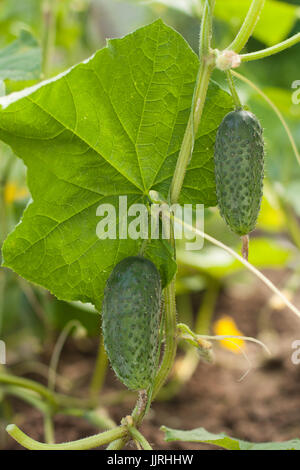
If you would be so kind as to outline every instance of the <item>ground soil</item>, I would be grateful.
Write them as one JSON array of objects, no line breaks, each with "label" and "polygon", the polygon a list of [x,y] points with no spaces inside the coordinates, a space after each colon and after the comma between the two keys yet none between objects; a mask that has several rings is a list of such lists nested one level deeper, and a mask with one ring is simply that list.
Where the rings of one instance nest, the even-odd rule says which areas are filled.
[{"label": "ground soil", "polygon": [[[273,311],[270,316],[265,308],[270,293],[258,283],[247,291],[238,289],[222,292],[218,301],[215,319],[226,313],[233,316],[245,335],[258,336],[268,344],[273,354],[271,358],[266,358],[258,347],[251,345],[247,350],[253,368],[242,381],[238,381],[248,367],[244,357],[216,347],[216,362],[212,365],[201,362],[191,380],[183,386],[179,393],[168,401],[154,403],[148,418],[143,424],[141,430],[156,450],[163,449],[217,449],[216,447],[202,444],[172,443],[165,443],[159,426],[164,425],[179,429],[190,429],[202,426],[213,433],[225,432],[235,437],[256,442],[288,440],[300,436],[300,365],[294,365],[291,360],[292,349],[291,344],[296,339],[300,339],[299,319],[287,310]],[[90,348],[79,348],[77,342],[71,341],[66,344],[59,370],[62,376],[78,381],[78,387],[72,394],[84,395],[94,360]],[[83,419],[59,415],[55,419],[56,442],[82,438],[99,431]],[[15,420],[25,432],[34,438],[43,441],[43,421],[40,413],[22,402],[15,399],[11,402],[14,409]],[[109,415],[117,422],[130,411],[132,404],[128,400],[122,403],[113,403],[108,406]],[[110,370],[102,393],[104,397],[119,390],[124,390]],[[6,449],[21,449],[21,447],[8,437],[5,445]],[[273,276],[279,286],[282,282],[280,276]],[[299,306],[300,297],[293,299]],[[47,353],[42,361],[47,362]],[[30,375],[36,379],[40,377]]]}]

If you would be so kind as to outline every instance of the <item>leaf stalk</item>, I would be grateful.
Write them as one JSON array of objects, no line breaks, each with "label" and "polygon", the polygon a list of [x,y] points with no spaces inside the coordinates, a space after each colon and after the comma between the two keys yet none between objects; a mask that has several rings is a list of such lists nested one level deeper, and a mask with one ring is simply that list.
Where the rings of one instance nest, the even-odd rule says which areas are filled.
[{"label": "leaf stalk", "polygon": [[291,37],[286,40],[279,43],[271,47],[254,52],[245,54],[241,54],[240,57],[241,62],[247,62],[260,59],[265,58],[280,52],[287,49],[292,46],[298,43],[300,43],[300,33],[297,33]]},{"label": "leaf stalk", "polygon": [[229,45],[227,49],[238,53],[242,50],[248,41],[253,32],[259,18],[261,12],[264,6],[265,0],[253,0],[247,14],[245,19],[236,37],[233,42]]},{"label": "leaf stalk", "polygon": [[6,429],[8,433],[13,438],[20,444],[24,447],[31,450],[86,450],[98,447],[107,444],[112,441],[120,438],[124,436],[128,433],[128,429],[126,427],[122,426],[116,428],[105,432],[81,439],[75,441],[57,444],[48,444],[39,442],[33,439],[28,436],[20,429],[14,424],[9,424]]}]

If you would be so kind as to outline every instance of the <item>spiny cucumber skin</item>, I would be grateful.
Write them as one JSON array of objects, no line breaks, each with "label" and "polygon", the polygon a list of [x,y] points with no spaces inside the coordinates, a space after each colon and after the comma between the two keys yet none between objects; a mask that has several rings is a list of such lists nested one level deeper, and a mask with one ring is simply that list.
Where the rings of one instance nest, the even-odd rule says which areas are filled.
[{"label": "spiny cucumber skin", "polygon": [[256,116],[250,112],[242,110],[236,110],[227,114],[218,129],[215,146],[215,173],[217,197],[220,213],[232,231],[241,236],[248,234],[255,228],[260,209],[263,190],[264,166],[264,149],[263,130]]},{"label": "spiny cucumber skin", "polygon": [[151,261],[138,256],[126,258],[116,265],[107,282],[105,290],[102,311],[102,327],[105,347],[112,367],[120,380],[131,390],[137,390],[148,389],[153,383],[156,372],[160,330],[161,280],[155,265]]}]

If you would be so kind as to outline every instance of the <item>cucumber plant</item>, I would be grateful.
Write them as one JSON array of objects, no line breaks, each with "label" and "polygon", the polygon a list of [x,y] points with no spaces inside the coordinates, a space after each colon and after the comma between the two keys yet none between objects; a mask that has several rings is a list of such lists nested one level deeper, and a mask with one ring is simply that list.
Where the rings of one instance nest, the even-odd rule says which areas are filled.
[{"label": "cucumber plant", "polygon": [[[16,425],[10,425],[6,431],[28,449],[87,449],[107,444],[109,449],[122,449],[131,438],[145,449],[151,448],[137,428],[168,377],[176,357],[177,339],[182,338],[209,353],[210,345],[182,325],[178,328],[176,318],[175,284],[176,270],[176,246],[172,229],[168,242],[162,238],[144,241],[118,236],[114,239],[98,238],[96,232],[96,210],[100,203],[111,204],[118,208],[119,196],[126,196],[128,204],[140,203],[153,204],[151,196],[153,191],[170,204],[201,203],[208,207],[218,205],[227,223],[235,232],[244,237],[255,227],[262,193],[263,163],[263,144],[261,127],[256,117],[242,106],[233,82],[231,70],[244,62],[267,57],[300,42],[300,34],[261,51],[240,54],[252,34],[264,4],[264,0],[253,0],[239,32],[227,49],[220,51],[214,48],[212,28],[215,0],[203,0],[200,30],[199,55],[195,54],[180,34],[159,20],[120,39],[109,40],[106,47],[87,60],[56,77],[19,92],[0,98],[0,137],[24,162],[28,169],[28,183],[33,200],[26,209],[21,222],[8,237],[3,246],[3,264],[28,280],[49,289],[57,298],[68,301],[91,302],[103,315],[104,342],[113,368],[121,380],[131,389],[139,391],[136,405],[132,413],[113,429],[82,440],[60,444],[38,442],[25,435]],[[47,417],[64,407],[67,399],[32,381],[0,373],[0,381],[35,391],[49,406]],[[300,317],[299,311],[252,265],[214,238],[192,227],[195,232],[228,251],[267,284]],[[216,68],[225,73],[229,81],[230,95],[210,78]],[[125,221],[116,219],[119,230]],[[161,288],[164,300],[161,316]],[[168,214],[173,228],[174,217]],[[246,257],[247,241],[242,254]]]}]

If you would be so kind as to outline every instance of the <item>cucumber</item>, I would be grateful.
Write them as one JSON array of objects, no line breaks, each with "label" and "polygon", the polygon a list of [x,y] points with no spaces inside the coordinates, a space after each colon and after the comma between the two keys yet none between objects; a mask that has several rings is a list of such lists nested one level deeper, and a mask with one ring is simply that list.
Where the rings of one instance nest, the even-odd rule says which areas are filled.
[{"label": "cucumber", "polygon": [[153,383],[157,367],[160,333],[161,280],[157,269],[151,261],[142,257],[136,256],[125,258],[115,266],[106,284],[102,309],[102,324],[104,343],[111,365],[119,379],[131,390],[138,390],[149,389]]},{"label": "cucumber", "polygon": [[260,209],[263,190],[264,164],[264,149],[263,130],[256,116],[250,112],[243,110],[236,110],[227,114],[220,125],[217,133],[214,158],[217,199],[221,215],[233,232],[241,236],[247,235],[255,228]]}]

